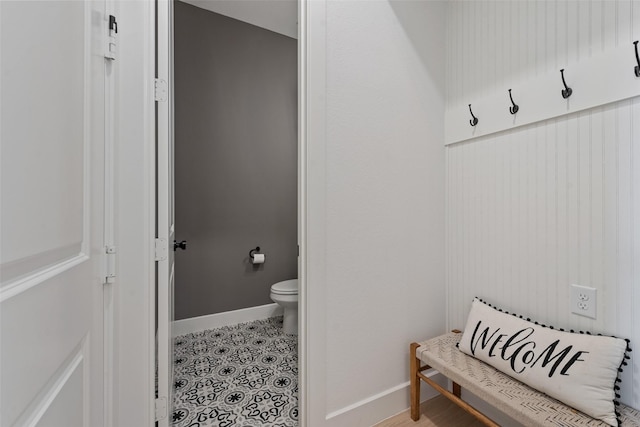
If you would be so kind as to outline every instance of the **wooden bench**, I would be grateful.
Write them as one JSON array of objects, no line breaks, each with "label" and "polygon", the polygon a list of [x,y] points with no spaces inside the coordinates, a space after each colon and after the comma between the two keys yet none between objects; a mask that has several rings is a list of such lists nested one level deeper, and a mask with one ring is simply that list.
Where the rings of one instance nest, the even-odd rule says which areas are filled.
[{"label": "wooden bench", "polygon": [[[500,425],[461,399],[461,389],[464,388],[499,410],[525,426],[607,426],[604,422],[592,418],[520,382],[477,359],[469,356],[459,350],[456,345],[461,337],[459,330],[419,343],[411,343],[410,349],[411,405],[411,418],[416,422],[420,417],[420,391],[421,379],[486,425],[496,427]],[[640,411],[621,404],[619,408],[623,427],[632,426],[640,427]],[[422,373],[431,368],[436,370],[452,381],[452,391],[447,390]]]}]

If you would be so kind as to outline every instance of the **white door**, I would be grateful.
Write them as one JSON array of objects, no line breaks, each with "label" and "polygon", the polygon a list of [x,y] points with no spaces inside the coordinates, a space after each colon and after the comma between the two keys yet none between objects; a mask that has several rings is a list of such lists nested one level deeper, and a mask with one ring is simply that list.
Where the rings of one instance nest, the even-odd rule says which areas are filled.
[{"label": "white door", "polygon": [[157,90],[156,94],[157,104],[157,219],[157,235],[159,244],[157,273],[158,327],[157,363],[158,373],[158,401],[156,415],[159,427],[167,427],[171,424],[173,347],[172,343],[171,324],[173,320],[174,256],[175,225],[174,220],[174,176],[173,161],[174,157],[173,102],[173,0],[157,0]]},{"label": "white door", "polygon": [[104,1],[0,1],[0,230],[1,234],[0,261],[0,426],[97,427],[104,425],[103,318],[103,300],[105,268],[105,73],[104,42],[108,24]]}]

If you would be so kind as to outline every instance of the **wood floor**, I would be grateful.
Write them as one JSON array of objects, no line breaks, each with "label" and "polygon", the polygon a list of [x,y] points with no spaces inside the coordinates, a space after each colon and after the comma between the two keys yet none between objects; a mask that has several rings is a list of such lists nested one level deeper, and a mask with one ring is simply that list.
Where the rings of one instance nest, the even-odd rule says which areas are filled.
[{"label": "wood floor", "polygon": [[421,404],[421,416],[419,420],[415,422],[410,418],[409,410],[404,412],[386,420],[376,425],[375,427],[482,427],[483,425],[477,419],[460,408],[445,397],[440,395]]}]

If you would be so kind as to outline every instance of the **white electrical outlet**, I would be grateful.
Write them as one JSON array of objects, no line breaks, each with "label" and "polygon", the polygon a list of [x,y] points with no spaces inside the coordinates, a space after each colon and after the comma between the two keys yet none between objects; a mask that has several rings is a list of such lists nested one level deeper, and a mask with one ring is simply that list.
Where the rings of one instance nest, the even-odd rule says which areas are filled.
[{"label": "white electrical outlet", "polygon": [[571,296],[570,300],[571,308],[571,312],[575,314],[591,318],[596,319],[596,314],[597,290],[594,288],[573,284],[571,286]]}]

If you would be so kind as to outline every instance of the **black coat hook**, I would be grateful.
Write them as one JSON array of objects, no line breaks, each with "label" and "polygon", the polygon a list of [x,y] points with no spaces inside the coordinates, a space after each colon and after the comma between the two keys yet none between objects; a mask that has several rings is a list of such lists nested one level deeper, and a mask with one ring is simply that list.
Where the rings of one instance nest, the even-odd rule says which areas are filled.
[{"label": "black coat hook", "polygon": [[513,115],[517,113],[519,109],[519,107],[513,100],[513,98],[511,92],[513,90],[509,89],[509,91],[508,89],[509,95],[512,105],[509,109],[510,113]]},{"label": "black coat hook", "polygon": [[478,123],[478,118],[474,116],[474,115],[471,109],[471,104],[469,104],[469,110],[473,119],[469,121],[471,126],[476,126]]},{"label": "black coat hook", "polygon": [[564,85],[565,89],[564,88],[561,92],[563,98],[565,99],[569,98],[572,94],[572,90],[571,88],[567,86],[564,76],[564,69],[560,69],[561,73],[562,81]]},{"label": "black coat hook", "polygon": [[639,64],[634,67],[635,75],[636,77],[640,77],[640,57],[638,51],[638,45],[639,41],[635,41],[634,43],[635,49],[635,53],[637,64]]}]

